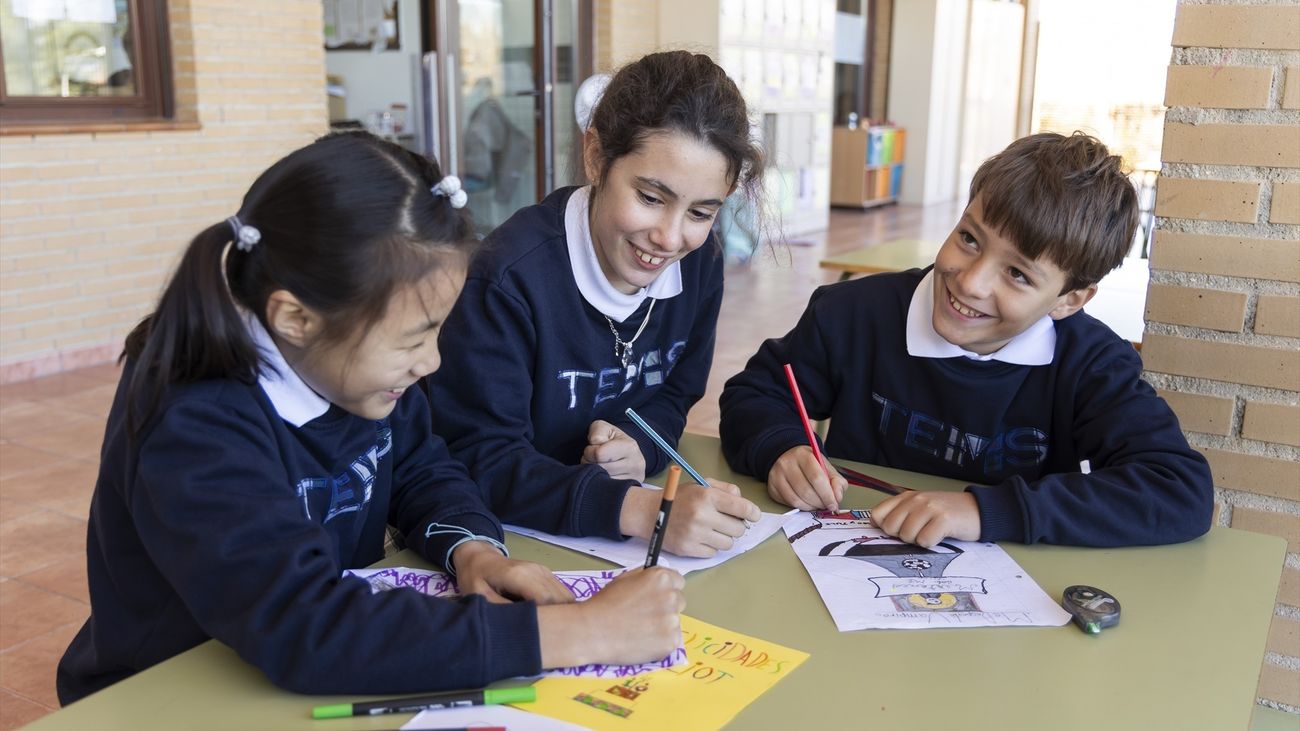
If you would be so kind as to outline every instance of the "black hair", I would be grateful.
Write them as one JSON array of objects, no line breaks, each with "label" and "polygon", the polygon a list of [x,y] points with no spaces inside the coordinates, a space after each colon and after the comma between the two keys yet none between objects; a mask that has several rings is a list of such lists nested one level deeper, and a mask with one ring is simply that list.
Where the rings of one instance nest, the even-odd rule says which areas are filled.
[{"label": "black hair", "polygon": [[237,308],[253,313],[266,326],[266,302],[273,291],[285,289],[323,318],[322,341],[339,342],[382,319],[394,291],[444,266],[463,266],[476,243],[468,210],[453,208],[448,197],[431,191],[444,177],[435,161],[360,131],[328,135],[276,162],[255,180],[235,215],[240,223],[260,231],[260,241],[246,250],[230,245],[237,234],[231,221],[215,223],[198,234],[188,245],[154,312],[142,320],[127,337],[122,358],[135,364],[128,385],[128,429],[135,435],[152,416],[170,384],[225,378],[254,381],[265,366]]}]

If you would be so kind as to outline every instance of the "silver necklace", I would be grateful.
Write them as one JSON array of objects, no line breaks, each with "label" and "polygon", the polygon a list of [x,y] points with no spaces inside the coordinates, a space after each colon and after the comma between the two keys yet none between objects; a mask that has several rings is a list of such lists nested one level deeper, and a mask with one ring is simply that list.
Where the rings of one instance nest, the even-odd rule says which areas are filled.
[{"label": "silver necklace", "polygon": [[626,341],[622,340],[612,320],[608,315],[604,315],[615,338],[615,345],[614,350],[615,356],[620,358],[623,367],[625,372],[630,362],[633,352],[633,344],[640,336],[645,329],[657,299],[651,299],[651,303],[643,320],[633,337]]}]

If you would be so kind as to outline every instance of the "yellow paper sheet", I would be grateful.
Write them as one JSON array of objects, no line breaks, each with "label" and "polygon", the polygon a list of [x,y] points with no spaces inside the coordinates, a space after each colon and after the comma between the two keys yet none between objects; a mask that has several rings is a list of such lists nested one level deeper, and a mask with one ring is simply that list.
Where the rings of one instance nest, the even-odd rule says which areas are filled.
[{"label": "yellow paper sheet", "polygon": [[523,710],[583,725],[596,730],[672,729],[676,731],[717,730],[806,660],[809,654],[719,627],[687,616],[681,617],[688,663],[640,675],[610,679],[547,677],[536,682],[537,701],[516,706]]}]

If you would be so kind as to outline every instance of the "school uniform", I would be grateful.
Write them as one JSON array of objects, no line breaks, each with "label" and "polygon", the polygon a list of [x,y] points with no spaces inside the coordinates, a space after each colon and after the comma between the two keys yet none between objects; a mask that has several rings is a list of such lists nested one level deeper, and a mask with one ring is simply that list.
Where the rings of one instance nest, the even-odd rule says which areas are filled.
[{"label": "school uniform", "polygon": [[[811,419],[831,419],[824,449],[830,456],[963,480],[979,505],[981,540],[1102,546],[1161,544],[1191,540],[1209,530],[1214,491],[1206,459],[1189,446],[1172,411],[1141,378],[1142,363],[1131,345],[1083,311],[1058,321],[1045,317],[990,356],[971,354],[944,340],[932,327],[934,274],[928,269],[873,276],[818,288],[797,325],[785,337],[766,341],[741,373],[728,380],[721,398],[721,436],[724,454],[735,470],[764,479],[777,459],[791,447],[808,444],[782,371],[783,364],[792,363]],[[1084,459],[1092,472],[1080,472]]]},{"label": "school uniform", "polygon": [[[688,410],[705,392],[723,286],[723,261],[713,234],[702,247],[665,268],[653,284],[630,296],[613,288],[601,272],[588,229],[589,188],[565,188],[520,211],[495,230],[472,266],[462,293],[441,334],[442,366],[427,381],[433,406],[433,427],[488,495],[493,509],[504,521],[558,534],[620,538],[619,515],[625,494],[637,481],[611,478],[600,466],[579,464],[593,420],[607,420],[636,440],[645,458],[647,476],[667,468],[667,458],[623,413],[630,406],[673,445],[684,429]],[[624,366],[614,345],[634,339],[631,356]]]},{"label": "school uniform", "polygon": [[395,524],[415,551],[442,568],[456,545],[476,537],[499,542],[503,533],[462,467],[428,431],[428,402],[416,388],[401,396],[389,418],[377,421],[354,416],[316,395],[288,366],[261,325],[249,318],[261,351],[270,364],[258,381],[212,380],[171,387],[157,413],[134,440],[126,429],[128,365],[111,410],[89,520],[87,546],[91,615],[59,663],[57,685],[61,703],[69,703],[211,639],[225,643],[281,687],[301,693],[403,693],[472,686],[541,670],[536,606],[531,603],[493,604],[476,595],[453,602],[401,589],[372,595],[367,581],[341,577],[342,570],[366,566],[382,558],[386,524]]}]

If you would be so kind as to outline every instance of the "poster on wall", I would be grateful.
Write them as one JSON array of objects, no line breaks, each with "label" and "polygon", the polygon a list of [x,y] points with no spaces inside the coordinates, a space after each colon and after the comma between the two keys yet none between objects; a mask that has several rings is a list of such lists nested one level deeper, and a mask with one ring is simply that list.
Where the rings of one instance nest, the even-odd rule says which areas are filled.
[{"label": "poster on wall", "polygon": [[323,0],[325,48],[329,50],[369,50],[377,52],[387,50],[400,50],[398,11],[399,0]]}]

